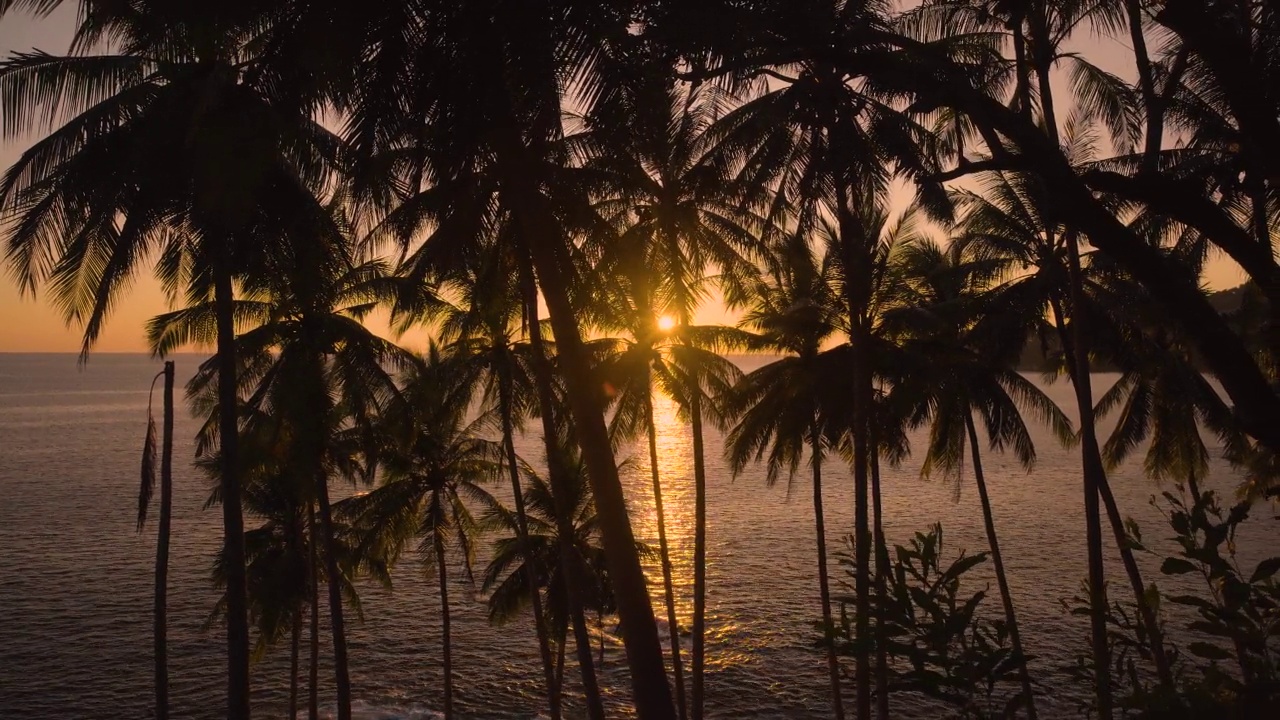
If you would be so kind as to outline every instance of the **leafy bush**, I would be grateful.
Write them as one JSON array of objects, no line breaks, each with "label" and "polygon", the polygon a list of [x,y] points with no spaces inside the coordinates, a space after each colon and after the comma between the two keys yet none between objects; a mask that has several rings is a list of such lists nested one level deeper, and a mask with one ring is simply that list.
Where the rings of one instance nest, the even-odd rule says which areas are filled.
[{"label": "leafy bush", "polygon": [[[986,591],[966,595],[962,582],[965,575],[987,560],[987,553],[967,555],[963,552],[944,566],[942,526],[934,525],[927,533],[917,533],[907,546],[898,545],[891,560],[883,608],[873,595],[871,649],[875,652],[877,640],[882,634],[889,661],[889,692],[914,692],[947,704],[956,716],[969,718],[1010,717],[1022,703],[1018,659],[1009,645],[1005,621],[985,618],[981,611]],[[854,635],[855,617],[848,611],[856,604],[851,594],[835,598],[843,607],[833,639],[841,655],[854,656],[859,645]],[[839,557],[840,565],[853,577],[852,537],[845,539],[850,550]],[[851,588],[852,579],[841,582]]]},{"label": "leafy bush", "polygon": [[[1169,576],[1198,575],[1203,581],[1203,593],[1167,595],[1158,591],[1153,583],[1148,589],[1148,598],[1158,608],[1167,603],[1193,609],[1198,618],[1186,624],[1186,649],[1171,644],[1167,651],[1175,669],[1175,688],[1160,687],[1137,660],[1147,658],[1146,633],[1132,604],[1113,603],[1107,613],[1112,664],[1112,678],[1117,706],[1133,717],[1170,719],[1216,717],[1227,718],[1274,717],[1280,702],[1280,588],[1274,577],[1280,569],[1280,557],[1268,558],[1247,571],[1238,560],[1235,538],[1238,527],[1249,517],[1250,503],[1242,502],[1225,511],[1212,491],[1189,500],[1184,495],[1165,492],[1163,511],[1179,548],[1177,554],[1162,558],[1161,573]],[[1089,657],[1082,655],[1068,673],[1085,682],[1093,682]],[[1065,603],[1072,614],[1088,615],[1087,591]],[[1129,541],[1133,549],[1155,555],[1143,544],[1139,527],[1129,521]]]}]

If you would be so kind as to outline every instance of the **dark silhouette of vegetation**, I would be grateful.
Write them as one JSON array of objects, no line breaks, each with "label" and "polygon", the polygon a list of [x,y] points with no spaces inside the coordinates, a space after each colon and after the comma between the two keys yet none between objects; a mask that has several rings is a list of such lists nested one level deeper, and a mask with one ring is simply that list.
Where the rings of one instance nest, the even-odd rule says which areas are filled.
[{"label": "dark silhouette of vegetation", "polygon": [[[1274,560],[1247,571],[1235,563],[1234,533],[1252,503],[1280,492],[1280,92],[1280,12],[1268,1],[752,0],[662,1],[231,0],[221,3],[77,0],[74,41],[62,56],[34,48],[0,60],[0,140],[33,142],[0,179],[0,233],[8,270],[24,294],[43,293],[82,334],[85,360],[138,273],[152,269],[172,306],[147,328],[157,356],[191,345],[213,350],[187,391],[198,419],[197,462],[214,477],[224,536],[212,577],[223,593],[210,618],[226,625],[228,719],[250,718],[250,662],[290,639],[290,717],[299,713],[303,620],[310,618],[310,717],[318,717],[320,585],[326,586],[338,719],[349,720],[356,699],[346,634],[362,581],[391,582],[392,566],[414,545],[439,584],[445,716],[456,716],[451,620],[460,573],[483,555],[493,620],[531,611],[550,717],[565,717],[564,671],[571,629],[588,717],[605,717],[587,615],[617,615],[636,714],[645,720],[703,719],[714,712],[715,603],[706,436],[722,429],[734,474],[763,461],[770,484],[810,463],[818,571],[818,613],[834,716],[888,719],[893,691],[924,693],[965,716],[1036,716],[1035,698],[1051,687],[1023,647],[1036,629],[1020,622],[995,518],[1016,510],[993,507],[991,452],[1008,452],[1025,469],[1037,458],[1027,425],[1038,421],[1079,452],[1086,594],[1072,608],[1090,621],[1089,652],[1067,675],[1088,688],[1098,717],[1256,713],[1276,700]],[[973,472],[988,551],[945,564],[939,528],[889,552],[880,476],[915,451],[926,474]],[[1146,547],[1116,501],[1114,469],[1140,455],[1146,476],[1187,485],[1192,498],[1165,496],[1179,554],[1163,559],[1163,574],[1204,575],[1207,594],[1167,596],[1139,570]],[[675,481],[658,454],[655,393],[673,400],[693,450],[692,614],[687,668],[665,501]],[[645,435],[670,648],[664,648],[617,459],[622,443]],[[172,391],[167,389],[156,568],[155,716],[168,715],[165,618],[172,459]],[[848,463],[854,499],[849,594],[832,593],[824,502],[832,456]],[[1075,425],[1018,369],[1035,354],[1072,387]],[[1131,51],[1133,80],[1100,69],[1075,43],[1092,32]],[[989,556],[1001,600],[997,620],[959,580]],[[1224,512],[1208,476],[1215,452],[1238,475],[1241,504]],[[1165,635],[1168,603],[1194,608],[1197,638],[1182,649]],[[1210,261],[1234,263],[1248,281],[1229,297],[1203,288]],[[154,428],[144,451],[139,530],[154,488]],[[701,322],[699,309],[715,304],[746,312],[738,329]],[[1128,599],[1107,597],[1107,548],[1118,551]],[[50,14],[61,0],[0,0],[0,13]],[[542,462],[516,454],[530,420],[541,429]],[[743,375],[727,351],[782,355]],[[432,338],[424,356],[399,346],[411,328]],[[1102,367],[1120,374],[1112,388],[1095,393],[1093,375]],[[510,487],[511,509],[489,490],[494,481]],[[910,447],[909,431],[927,428],[924,447]],[[392,340],[371,329],[389,316]]]}]

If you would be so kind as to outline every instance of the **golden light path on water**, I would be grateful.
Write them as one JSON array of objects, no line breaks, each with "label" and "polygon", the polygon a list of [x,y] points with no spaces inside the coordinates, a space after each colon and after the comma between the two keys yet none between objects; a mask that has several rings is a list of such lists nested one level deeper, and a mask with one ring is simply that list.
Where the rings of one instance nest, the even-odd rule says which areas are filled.
[{"label": "golden light path on water", "polygon": [[[680,413],[679,405],[667,395],[655,393],[653,401],[657,456],[667,537],[671,560],[677,620],[680,626],[681,653],[686,675],[690,664],[691,630],[694,611],[693,594],[693,564],[695,532],[695,467],[691,425]],[[644,563],[654,612],[666,643],[667,612],[658,540],[658,518],[652,485],[647,436],[642,434],[632,445],[625,467],[628,489],[627,496],[635,533],[638,539],[649,544],[653,554]],[[709,671],[744,663],[750,659],[750,647],[722,645],[719,640],[735,633],[739,626],[734,616],[717,611],[714,583],[708,580],[706,626],[706,666]],[[708,547],[706,562],[708,579],[717,573],[715,530],[709,514],[707,527]]]}]

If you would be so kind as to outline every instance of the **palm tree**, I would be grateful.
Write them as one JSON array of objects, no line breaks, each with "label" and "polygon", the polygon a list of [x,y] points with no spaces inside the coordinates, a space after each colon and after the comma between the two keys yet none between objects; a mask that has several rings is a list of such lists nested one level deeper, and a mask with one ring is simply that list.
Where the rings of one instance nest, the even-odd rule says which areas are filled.
[{"label": "palm tree", "polygon": [[500,476],[505,455],[501,444],[478,437],[479,429],[489,420],[483,416],[467,424],[465,419],[471,388],[457,384],[445,374],[447,369],[437,357],[428,357],[422,367],[409,371],[402,390],[408,403],[384,418],[385,446],[379,451],[382,480],[377,488],[351,500],[347,511],[365,538],[361,544],[379,548],[378,554],[394,561],[412,539],[417,538],[419,555],[427,570],[437,571],[441,605],[445,718],[455,718],[449,590],[449,547],[460,553],[469,578],[478,526],[467,501],[491,506],[494,501],[483,485]]},{"label": "palm tree", "polygon": [[[384,217],[372,234],[374,238],[389,235],[407,249],[408,236],[419,227],[428,229],[428,236],[401,262],[399,289],[393,318],[401,332],[416,323],[438,323],[443,337],[451,342],[452,362],[459,363],[464,382],[477,389],[486,382],[487,401],[498,406],[500,421],[511,425],[503,430],[504,438],[513,436],[516,425],[533,404],[528,401],[531,381],[544,427],[548,456],[554,455],[557,432],[552,407],[558,396],[550,365],[541,361],[545,348],[540,347],[541,325],[537,319],[536,280],[520,261],[511,217],[502,210],[487,178],[477,180],[482,187],[475,200],[483,206],[460,223],[446,215],[451,206],[441,204],[442,193],[433,188],[414,194]],[[590,717],[600,720],[604,712],[591,658],[591,645],[578,590],[574,584],[577,573],[571,571],[569,593],[578,658]],[[529,343],[520,342],[513,326],[519,320],[528,325]],[[456,306],[443,299],[436,290],[442,289],[460,303]],[[565,544],[566,564],[573,566],[573,548]],[[514,440],[509,444],[509,466],[514,469]],[[551,672],[549,652],[543,654],[545,672]],[[553,471],[550,482],[556,486],[562,474]]]},{"label": "palm tree", "polygon": [[899,276],[904,297],[899,298],[900,307],[888,321],[902,336],[907,358],[915,359],[918,367],[907,369],[893,391],[893,403],[901,403],[914,424],[930,424],[929,446],[921,472],[927,476],[936,468],[955,475],[958,484],[967,444],[1013,651],[1021,664],[1023,699],[1029,718],[1036,716],[1031,680],[998,540],[981,460],[975,414],[981,418],[992,449],[1011,448],[1027,471],[1035,464],[1035,449],[1020,408],[1048,424],[1062,443],[1075,439],[1069,420],[1042,391],[1011,368],[1013,359],[997,338],[986,336],[980,317],[987,287],[1000,267],[989,260],[980,262],[965,254],[973,249],[957,242],[944,249],[929,239],[903,245],[893,263],[893,271]]},{"label": "palm tree", "polygon": [[[631,428],[614,423],[613,434],[628,436],[640,425],[648,428],[651,464],[671,636],[677,707],[683,718],[686,709],[683,676],[656,451],[651,396],[653,381],[646,359],[665,338],[657,317],[669,312],[678,332],[666,333],[682,345],[692,334],[725,336],[728,331],[692,330],[691,318],[710,290],[706,269],[712,265],[720,273],[715,279],[729,297],[742,296],[744,283],[756,274],[750,259],[758,247],[761,219],[744,200],[724,154],[719,151],[713,129],[722,97],[710,87],[683,88],[661,64],[641,55],[643,68],[624,66],[618,90],[587,119],[582,141],[594,149],[588,168],[605,174],[606,195],[595,203],[598,213],[619,225],[619,233],[600,233],[586,238],[602,258],[596,271],[622,280],[621,295],[603,310],[606,324],[628,332],[634,351],[627,385],[635,385],[636,410],[643,409],[644,417],[630,417]],[[679,395],[693,427],[695,490],[694,584],[690,708],[693,719],[700,720],[704,715],[706,506],[702,427],[705,396],[694,388],[700,381],[722,382],[734,369],[700,350],[678,351],[704,369],[686,373]]]},{"label": "palm tree", "polygon": [[[1006,326],[998,332],[1010,343],[1024,342],[1028,336],[1052,334],[1063,351],[1064,364],[1073,378],[1081,375],[1076,337],[1081,327],[1071,328],[1073,306],[1076,319],[1092,318],[1090,333],[1102,338],[1108,329],[1100,323],[1107,315],[1096,310],[1104,301],[1091,298],[1096,285],[1090,278],[1090,266],[1083,266],[1082,292],[1072,296],[1070,270],[1072,251],[1065,238],[1069,233],[1043,211],[1049,201],[1042,184],[1018,174],[993,173],[982,180],[981,192],[957,191],[956,202],[963,215],[957,241],[971,246],[976,258],[993,259],[1004,264],[1003,281],[994,290],[993,306],[1003,310],[992,314],[992,324]],[[1103,502],[1124,567],[1149,636],[1152,658],[1163,683],[1171,681],[1156,613],[1145,600],[1145,587],[1129,544],[1123,520],[1106,480],[1101,451],[1094,442],[1096,453],[1085,449],[1081,457],[1088,457],[1090,485]],[[1091,591],[1101,596],[1104,582],[1101,567],[1101,537],[1089,545]],[[1100,658],[1106,655],[1105,643],[1099,645],[1095,627],[1094,654]],[[1108,678],[1098,683],[1100,698],[1106,698]],[[1086,442],[1088,433],[1082,425],[1079,437]],[[1099,515],[1086,511],[1087,524]],[[1086,401],[1089,416],[1093,414],[1093,400]],[[1046,313],[1050,319],[1048,330],[1044,326]]]},{"label": "palm tree", "polygon": [[[161,444],[160,491],[156,554],[154,600],[154,667],[155,717],[159,720],[168,720],[167,617],[167,584],[172,502],[172,473],[175,367],[173,361],[166,361],[163,370],[155,379],[164,378],[163,395],[163,432]],[[138,506],[137,527],[139,533],[143,529],[156,481],[156,430],[149,399],[148,410],[148,426],[144,441]]]},{"label": "palm tree", "polygon": [[[307,474],[319,515],[329,593],[340,720],[350,719],[351,698],[338,549],[328,485],[335,473],[358,481],[370,477],[370,469],[352,461],[351,442],[368,442],[374,417],[400,398],[390,372],[413,362],[405,351],[372,333],[360,321],[380,303],[390,302],[393,286],[387,279],[383,263],[375,261],[353,266],[347,251],[343,228],[331,219],[308,244],[295,246],[268,267],[268,272],[241,287],[248,298],[234,305],[240,322],[249,328],[236,339],[236,351],[244,357],[240,374],[248,395],[245,404],[255,411],[281,416],[293,435],[289,446],[292,464]],[[162,356],[187,343],[209,342],[210,321],[219,311],[215,303],[205,302],[154,318],[148,329],[153,351]],[[211,386],[221,391],[221,375],[215,379],[206,365],[193,382],[194,393]]]},{"label": "palm tree", "polygon": [[[249,717],[249,647],[245,588],[243,534],[235,442],[234,283],[286,238],[295,220],[316,213],[313,189],[328,172],[329,137],[304,108],[280,92],[251,39],[262,19],[255,2],[210,6],[87,3],[70,54],[61,57],[38,51],[14,54],[0,64],[0,93],[5,99],[3,135],[6,140],[54,128],[21,156],[0,181],[0,202],[8,263],[27,293],[46,285],[68,321],[83,324],[85,353],[98,338],[111,309],[143,262],[157,257],[159,274],[173,295],[188,286],[199,295],[212,288],[218,307],[218,345],[223,377],[223,531],[229,566],[228,659],[228,701],[231,718]],[[55,3],[15,3],[45,11]],[[106,46],[112,54],[93,54]]]},{"label": "palm tree", "polygon": [[787,355],[744,376],[720,401],[726,415],[740,419],[726,438],[726,452],[735,476],[750,462],[763,460],[767,451],[767,479],[772,485],[784,469],[793,481],[808,444],[812,472],[819,587],[834,717],[844,720],[838,659],[833,634],[835,626],[831,610],[821,472],[826,437],[831,433],[829,413],[823,413],[824,399],[830,391],[832,373],[843,374],[844,366],[832,353],[822,353],[822,346],[839,331],[840,305],[831,285],[831,267],[827,258],[818,259],[808,244],[792,243],[773,270],[772,283],[760,282],[756,290],[757,302],[743,320],[743,325],[760,333],[761,345]]},{"label": "palm tree", "polygon": [[[602,616],[614,612],[616,607],[584,467],[569,445],[560,443],[560,451],[550,458],[557,471],[565,473],[567,481],[563,485],[575,490],[571,498],[553,498],[551,484],[526,463],[521,468],[527,482],[528,532],[528,553],[521,551],[518,537],[501,537],[495,540],[492,557],[484,575],[482,589],[488,596],[490,620],[501,623],[516,617],[534,592],[545,593],[547,622],[559,643],[557,670],[558,683],[562,682],[566,639],[573,614],[568,587],[571,570],[568,561],[585,568],[587,581],[582,583],[583,603]],[[515,514],[495,503],[481,520],[513,535],[519,531]],[[572,514],[564,520],[557,517],[563,506],[569,508]],[[566,555],[561,549],[565,541],[575,549],[572,556]],[[560,538],[562,528],[572,528],[569,538]],[[652,553],[646,545],[637,549],[646,556]]]},{"label": "palm tree", "polygon": [[617,8],[575,1],[560,9],[500,3],[378,3],[355,28],[361,47],[349,56],[353,82],[347,105],[353,109],[350,135],[355,156],[366,160],[388,145],[407,148],[400,184],[414,194],[426,184],[440,200],[442,226],[479,229],[488,222],[487,211],[496,205],[509,214],[521,283],[534,279],[549,312],[573,421],[593,488],[625,633],[624,638],[638,711],[643,718],[672,718],[671,692],[663,668],[662,651],[596,387],[592,382],[588,354],[576,316],[581,307],[570,292],[581,280],[570,260],[575,227],[554,195],[563,188],[557,169],[564,167],[562,109],[574,95],[586,111],[601,96],[597,60],[630,35],[631,17]]},{"label": "palm tree", "polygon": [[[542,599],[534,576],[535,570],[528,538],[528,518],[514,441],[516,430],[530,410],[530,399],[533,394],[528,344],[519,342],[519,323],[523,318],[517,283],[498,253],[489,256],[496,261],[479,268],[465,269],[453,274],[446,286],[460,296],[460,306],[447,305],[442,314],[440,333],[447,359],[460,382],[481,398],[484,407],[493,407],[497,412],[514,503],[517,544],[523,556],[522,565],[527,576],[525,586],[529,592],[552,719],[560,717],[561,693],[553,663]],[[600,701],[597,697],[588,702],[592,706]]]}]

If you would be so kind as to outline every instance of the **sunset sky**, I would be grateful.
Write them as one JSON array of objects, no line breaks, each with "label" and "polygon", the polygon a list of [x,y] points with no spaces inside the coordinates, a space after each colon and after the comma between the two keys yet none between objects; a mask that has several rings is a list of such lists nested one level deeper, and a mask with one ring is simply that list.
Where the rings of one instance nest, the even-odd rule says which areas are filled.
[{"label": "sunset sky", "polygon": [[[74,352],[80,349],[81,336],[79,327],[67,327],[59,311],[48,302],[43,293],[33,299],[30,295],[22,296],[6,265],[0,277],[0,352]],[[170,308],[159,286],[148,272],[139,274],[129,294],[117,307],[95,349],[100,352],[141,352],[147,350],[143,327],[149,318]],[[36,20],[14,12],[0,21],[0,56],[36,48],[53,53],[65,51],[72,33],[75,16],[75,3],[66,3],[48,19]],[[1076,47],[1104,68],[1127,77],[1133,74],[1127,48],[1112,42],[1087,41]],[[1230,261],[1218,260],[1210,265],[1208,284],[1216,288],[1232,287],[1242,281],[1243,275]],[[25,150],[26,142],[0,142],[0,166],[7,168]],[[724,314],[721,308],[710,307],[703,311],[705,320],[720,320]]]}]

